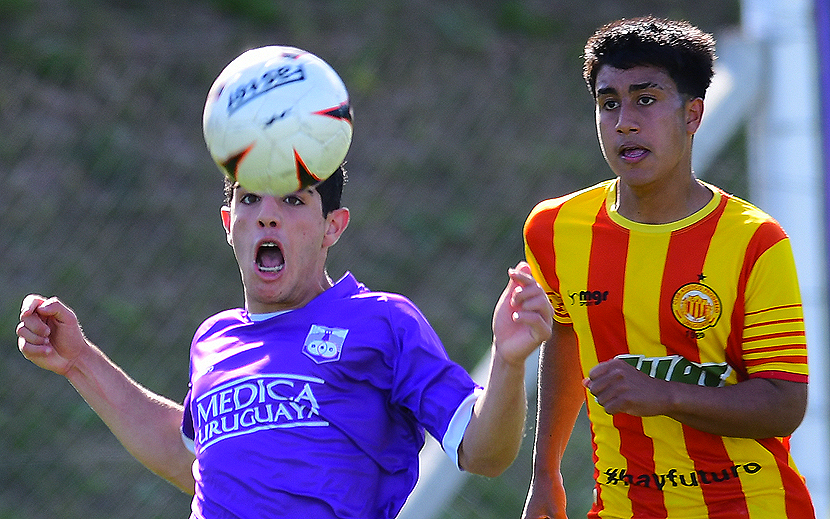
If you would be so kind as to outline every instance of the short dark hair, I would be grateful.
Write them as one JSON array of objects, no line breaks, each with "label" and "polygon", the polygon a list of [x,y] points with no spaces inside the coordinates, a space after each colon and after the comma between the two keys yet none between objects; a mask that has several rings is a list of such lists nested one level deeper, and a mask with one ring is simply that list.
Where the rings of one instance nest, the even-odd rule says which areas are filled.
[{"label": "short dark hair", "polygon": [[344,185],[348,180],[348,176],[344,165],[342,163],[333,174],[323,181],[314,186],[321,198],[323,216],[326,216],[333,211],[341,207],[342,192]]},{"label": "short dark hair", "polygon": [[[330,176],[314,186],[321,198],[322,211],[324,217],[333,211],[340,208],[343,188],[348,178],[344,163]],[[224,202],[226,206],[230,206],[233,197],[233,193],[237,183],[226,176],[224,178]]]},{"label": "short dark hair", "polygon": [[680,93],[696,98],[703,98],[714,74],[713,66],[716,58],[714,37],[687,22],[656,18],[650,16],[628,19],[622,19],[602,26],[588,40],[584,49],[583,77],[592,96],[596,98],[596,78],[601,67],[606,65],[619,69],[627,69],[637,66],[654,66],[664,69],[675,83]]}]

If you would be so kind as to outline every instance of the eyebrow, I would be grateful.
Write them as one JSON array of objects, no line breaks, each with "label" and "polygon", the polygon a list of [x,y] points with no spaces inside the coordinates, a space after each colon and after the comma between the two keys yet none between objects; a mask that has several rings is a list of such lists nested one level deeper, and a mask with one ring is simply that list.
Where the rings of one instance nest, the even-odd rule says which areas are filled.
[{"label": "eyebrow", "polygon": [[[649,81],[630,85],[627,92],[631,93],[651,88],[662,89],[662,88],[659,84]],[[610,95],[617,94],[617,90],[612,87],[605,87],[597,90],[597,95]]]},{"label": "eyebrow", "polygon": [[662,88],[659,84],[652,82],[649,81],[641,83],[635,84],[630,85],[628,91],[630,93],[651,88],[662,89]]}]

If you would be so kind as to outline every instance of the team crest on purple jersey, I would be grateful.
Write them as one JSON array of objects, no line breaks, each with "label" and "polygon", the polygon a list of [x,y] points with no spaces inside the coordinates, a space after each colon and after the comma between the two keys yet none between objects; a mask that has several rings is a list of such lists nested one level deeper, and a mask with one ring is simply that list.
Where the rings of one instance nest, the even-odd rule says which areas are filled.
[{"label": "team crest on purple jersey", "polygon": [[328,327],[314,324],[311,328],[307,336],[303,346],[303,352],[318,364],[333,362],[339,360],[348,330],[346,329]]}]

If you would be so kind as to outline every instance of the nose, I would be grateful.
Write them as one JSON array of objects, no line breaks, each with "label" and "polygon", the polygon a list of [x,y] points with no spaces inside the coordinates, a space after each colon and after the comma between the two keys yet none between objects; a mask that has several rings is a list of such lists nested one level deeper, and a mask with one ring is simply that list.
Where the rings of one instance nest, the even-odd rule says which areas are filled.
[{"label": "nose", "polygon": [[278,226],[280,221],[279,202],[274,196],[263,196],[260,203],[260,209],[257,222],[260,227],[263,228],[269,227],[274,228]]},{"label": "nose", "polygon": [[624,103],[620,105],[616,127],[616,131],[621,134],[636,133],[639,131],[639,125],[636,118],[636,111],[632,108],[626,107],[628,106]]}]

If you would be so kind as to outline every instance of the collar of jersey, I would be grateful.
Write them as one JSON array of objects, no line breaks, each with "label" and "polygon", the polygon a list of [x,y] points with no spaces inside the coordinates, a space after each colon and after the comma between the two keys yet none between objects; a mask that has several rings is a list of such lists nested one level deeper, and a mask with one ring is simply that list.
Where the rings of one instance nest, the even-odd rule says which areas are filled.
[{"label": "collar of jersey", "polygon": [[705,182],[697,180],[714,194],[709,202],[702,208],[694,213],[680,220],[663,224],[648,224],[633,221],[623,216],[618,213],[616,204],[619,179],[606,184],[606,195],[605,204],[606,210],[611,220],[621,227],[634,231],[646,233],[661,233],[672,232],[689,226],[698,222],[713,212],[718,206],[721,200],[721,194],[720,190]]},{"label": "collar of jersey", "polygon": [[[359,286],[358,282],[350,272],[346,272],[334,285],[310,301],[306,306],[323,303],[332,299],[336,299],[344,297],[358,290]],[[286,310],[266,313],[248,313],[249,319],[254,322],[259,322],[294,311],[295,309]]]}]

